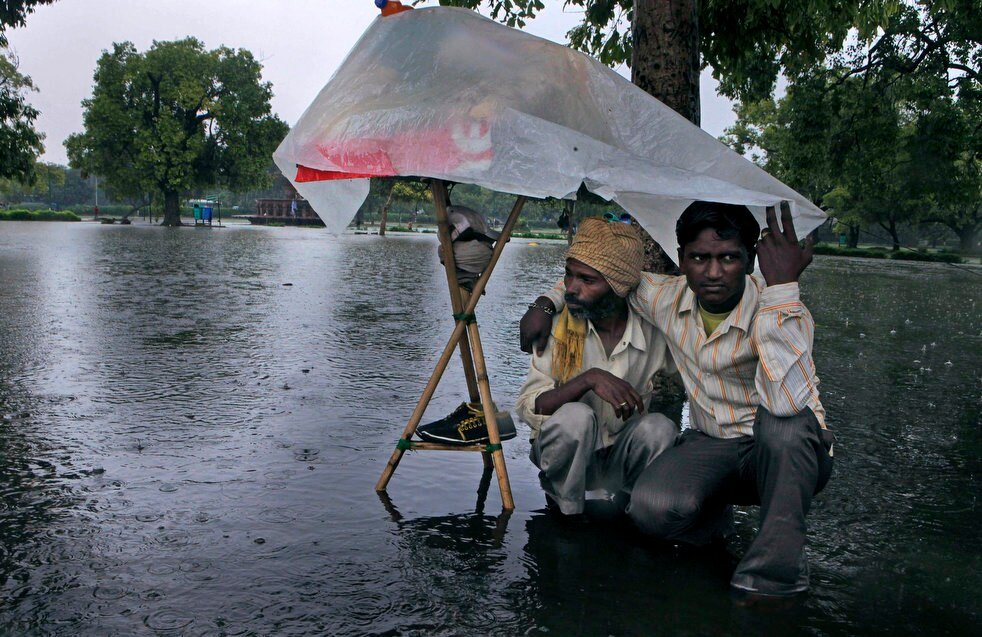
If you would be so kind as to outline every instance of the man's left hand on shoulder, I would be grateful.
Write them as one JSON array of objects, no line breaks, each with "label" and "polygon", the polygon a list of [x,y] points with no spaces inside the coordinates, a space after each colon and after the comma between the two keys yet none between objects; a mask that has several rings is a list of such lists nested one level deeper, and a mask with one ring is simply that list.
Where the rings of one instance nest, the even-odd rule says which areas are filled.
[{"label": "man's left hand on shoulder", "polygon": [[761,237],[757,243],[757,257],[760,271],[768,286],[797,282],[801,274],[812,261],[814,248],[814,233],[809,235],[804,242],[799,243],[794,227],[789,202],[781,202],[781,226],[779,228],[775,208],[769,206],[766,210],[767,227],[761,232]]}]

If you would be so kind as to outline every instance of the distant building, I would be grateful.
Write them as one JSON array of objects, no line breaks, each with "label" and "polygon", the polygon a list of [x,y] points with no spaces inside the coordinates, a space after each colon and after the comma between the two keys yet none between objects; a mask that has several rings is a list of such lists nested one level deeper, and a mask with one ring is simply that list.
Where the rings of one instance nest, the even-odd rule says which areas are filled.
[{"label": "distant building", "polygon": [[245,218],[255,225],[270,225],[324,226],[323,222],[317,215],[306,200],[301,198],[292,198],[274,199],[256,199],[256,207],[257,211],[255,215],[236,215],[236,218]]}]

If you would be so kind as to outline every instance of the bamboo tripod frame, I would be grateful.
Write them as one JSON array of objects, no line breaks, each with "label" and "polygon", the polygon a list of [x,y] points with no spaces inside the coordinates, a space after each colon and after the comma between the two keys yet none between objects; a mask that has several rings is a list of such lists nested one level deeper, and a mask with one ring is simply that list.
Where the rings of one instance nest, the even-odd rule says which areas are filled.
[{"label": "bamboo tripod frame", "polygon": [[[377,492],[384,492],[406,450],[428,450],[481,452],[486,467],[493,467],[497,477],[503,509],[510,511],[514,506],[492,400],[489,379],[478,327],[474,312],[491,275],[510,236],[526,200],[524,196],[518,197],[496,243],[489,263],[469,294],[458,285],[446,205],[446,186],[441,180],[434,180],[431,185],[438,224],[438,235],[444,260],[452,307],[456,322],[453,332],[426,386],[408,423],[375,488]],[[455,350],[459,349],[471,402],[481,401],[489,436],[489,444],[459,446],[411,440]]]}]

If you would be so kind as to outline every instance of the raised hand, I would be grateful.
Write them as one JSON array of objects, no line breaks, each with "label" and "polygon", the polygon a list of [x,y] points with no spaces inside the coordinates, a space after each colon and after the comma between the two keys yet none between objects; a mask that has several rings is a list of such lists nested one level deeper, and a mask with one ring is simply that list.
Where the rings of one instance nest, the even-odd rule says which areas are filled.
[{"label": "raised hand", "polygon": [[794,229],[789,202],[783,201],[781,205],[781,225],[779,229],[774,207],[767,207],[766,212],[767,227],[761,231],[761,237],[757,243],[757,257],[760,270],[768,286],[778,285],[797,281],[801,274],[812,261],[814,246],[814,235],[810,235],[801,246]]}]

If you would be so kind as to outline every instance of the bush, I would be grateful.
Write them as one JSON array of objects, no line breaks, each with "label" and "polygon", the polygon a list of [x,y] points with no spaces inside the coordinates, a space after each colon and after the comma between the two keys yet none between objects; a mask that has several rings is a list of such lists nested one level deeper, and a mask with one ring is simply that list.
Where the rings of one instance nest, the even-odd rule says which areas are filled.
[{"label": "bush", "polygon": [[943,252],[931,253],[906,250],[902,250],[892,255],[892,258],[897,260],[930,262],[953,263],[961,263],[964,261],[959,254],[948,252]]},{"label": "bush", "polygon": [[[125,204],[109,204],[99,206],[99,216],[109,216],[122,217],[133,212],[133,207]],[[64,208],[79,215],[86,216],[91,216],[94,212],[94,207],[90,204],[76,204]],[[138,211],[132,216],[138,216]]]},{"label": "bush", "polygon": [[903,249],[897,252],[890,252],[888,248],[878,246],[867,248],[842,248],[828,244],[816,244],[814,254],[838,256],[845,256],[882,259],[887,258],[898,260],[909,261],[956,263],[962,263],[963,259],[959,254],[950,252],[937,252],[933,253],[908,249]]},{"label": "bush", "polygon": [[46,221],[81,221],[80,217],[72,212],[68,211],[56,211],[48,209],[42,210],[12,209],[14,210],[0,210],[0,220]]},{"label": "bush", "polygon": [[881,250],[862,248],[842,248],[828,244],[817,244],[814,250],[815,254],[838,256],[842,256],[883,259],[887,257],[887,253]]},{"label": "bush", "polygon": [[16,205],[16,208],[11,208],[12,211],[14,209],[19,210],[29,210],[31,211],[44,209],[48,209],[49,205],[45,203],[27,202],[20,202],[22,203],[13,204],[11,205]]},{"label": "bush", "polygon": [[512,236],[519,238],[551,240],[565,239],[567,235],[557,232],[541,232],[525,231],[523,232],[514,232]]}]

